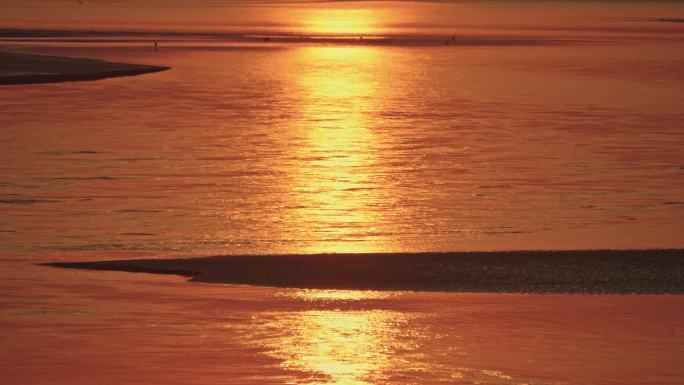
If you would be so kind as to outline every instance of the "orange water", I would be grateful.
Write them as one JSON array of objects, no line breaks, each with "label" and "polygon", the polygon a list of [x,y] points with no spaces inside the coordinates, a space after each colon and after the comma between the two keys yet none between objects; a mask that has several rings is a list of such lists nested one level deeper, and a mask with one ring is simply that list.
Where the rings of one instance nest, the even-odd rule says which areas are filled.
[{"label": "orange water", "polygon": [[[413,384],[417,383],[550,384],[682,384],[684,341],[681,327],[684,304],[679,296],[542,296],[473,294],[333,292],[188,284],[177,278],[117,273],[65,271],[32,265],[40,261],[258,253],[682,247],[684,220],[683,84],[684,74],[681,25],[628,19],[678,15],[678,3],[566,3],[560,8],[526,4],[508,7],[405,3],[335,8],[278,6],[275,11],[204,3],[205,8],[175,8],[189,21],[186,30],[223,32],[221,38],[162,36],[156,53],[147,38],[126,36],[115,42],[2,42],[3,46],[35,52],[172,66],[170,72],[93,82],[1,87],[0,97],[0,382],[28,384],[215,384]],[[76,19],[119,31],[170,10],[150,3],[121,24],[133,0],[108,13],[103,1],[70,11],[78,5],[44,0],[42,8],[10,1],[0,18],[7,26],[74,25]],[[253,33],[282,36],[394,37],[394,43],[265,41]],[[505,40],[519,37],[544,39],[542,45],[506,45]],[[260,21],[238,25],[220,20],[242,20],[248,10]],[[468,38],[445,45],[455,31]],[[171,17],[166,29],[183,29]],[[145,27],[162,30],[158,19]]]},{"label": "orange water", "polygon": [[234,44],[208,48],[169,47],[155,53],[150,47],[32,47],[33,51],[173,66],[171,71],[145,76],[81,83],[5,87],[0,91],[3,183],[0,187],[4,215],[0,219],[0,239],[6,252],[63,254],[71,250],[133,250],[181,254],[460,250],[489,249],[683,247],[681,233],[684,223],[684,154],[682,144],[684,53],[679,44],[638,42],[527,46],[386,46],[294,44]]},{"label": "orange water", "polygon": [[261,288],[220,285],[188,284],[177,278],[121,273],[67,271],[38,267],[29,272],[17,262],[5,263],[0,290],[13,295],[0,298],[0,366],[4,383],[13,384],[175,384],[553,384],[597,385],[680,384],[684,374],[681,365],[684,343],[682,324],[683,296],[593,296],[519,295],[329,291]]}]

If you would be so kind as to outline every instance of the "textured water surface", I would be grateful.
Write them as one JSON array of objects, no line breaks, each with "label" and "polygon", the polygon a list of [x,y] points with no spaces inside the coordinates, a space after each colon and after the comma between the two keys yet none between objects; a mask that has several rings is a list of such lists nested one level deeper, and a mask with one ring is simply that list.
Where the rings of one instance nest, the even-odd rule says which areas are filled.
[{"label": "textured water surface", "polygon": [[583,296],[385,292],[284,289],[198,284],[188,284],[181,279],[140,274],[74,271],[40,267],[28,272],[23,264],[4,262],[0,291],[13,294],[0,298],[0,321],[3,337],[0,341],[0,364],[5,382],[28,384],[92,384],[94,378],[102,384],[291,384],[555,384],[679,384],[684,376],[681,368],[682,350],[682,296]]},{"label": "textured water surface", "polygon": [[681,296],[570,296],[301,290],[194,284],[172,277],[54,269],[33,263],[232,254],[683,247],[684,209],[684,59],[681,24],[659,19],[682,15],[679,2],[565,2],[481,3],[366,3],[240,8],[233,2],[159,2],[114,2],[8,1],[0,18],[2,26],[202,32],[213,36],[102,35],[28,41],[2,40],[2,49],[174,67],[167,72],[123,79],[0,88],[0,366],[3,381],[20,384],[460,384],[682,384],[682,301]]},{"label": "textured water surface", "polygon": [[676,43],[643,43],[524,46],[432,47],[288,44],[214,49],[170,48],[155,52],[147,47],[71,48],[32,48],[37,51],[172,66],[171,72],[121,80],[5,88],[0,92],[2,136],[1,237],[5,251],[34,252],[82,250],[137,250],[191,254],[288,252],[425,251],[475,249],[635,247],[680,247],[684,205],[682,134],[682,52]]}]

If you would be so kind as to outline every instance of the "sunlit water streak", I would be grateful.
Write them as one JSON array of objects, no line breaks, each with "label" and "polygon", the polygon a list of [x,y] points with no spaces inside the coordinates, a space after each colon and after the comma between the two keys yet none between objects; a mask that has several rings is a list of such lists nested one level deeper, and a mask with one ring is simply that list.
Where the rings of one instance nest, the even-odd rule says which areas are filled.
[{"label": "sunlit water streak", "polygon": [[33,47],[39,51],[169,65],[174,69],[162,74],[99,82],[5,88],[2,93],[3,159],[2,204],[5,214],[0,221],[0,237],[7,252],[51,254],[67,251],[112,250],[187,254],[461,250],[466,249],[680,247],[684,203],[681,146],[682,59],[676,43],[591,44],[493,47],[391,47],[358,45],[272,44],[247,48],[241,43],[231,48],[164,48],[156,53],[148,47]]},{"label": "sunlit water streak", "polygon": [[0,359],[4,382],[27,384],[92,384],[94,378],[104,384],[130,383],[141,384],[367,384],[555,384],[680,384],[682,376],[681,361],[682,333],[681,310],[684,305],[680,296],[589,296],[426,293],[391,293],[279,289],[222,285],[189,284],[178,278],[116,273],[58,270],[45,267],[28,269],[20,262],[3,262],[2,292],[13,294],[0,297]]}]

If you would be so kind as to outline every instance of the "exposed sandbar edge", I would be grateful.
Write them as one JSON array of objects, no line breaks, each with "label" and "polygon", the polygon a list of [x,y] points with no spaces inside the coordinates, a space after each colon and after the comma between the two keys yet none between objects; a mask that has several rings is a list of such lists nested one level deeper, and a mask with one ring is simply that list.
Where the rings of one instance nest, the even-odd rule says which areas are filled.
[{"label": "exposed sandbar edge", "polygon": [[54,267],[184,275],[198,282],[240,284],[282,287],[327,289],[390,290],[414,290],[472,292],[535,293],[614,294],[684,294],[684,250],[680,249],[662,250],[606,250],[418,253],[265,255],[251,256],[221,256],[197,258],[121,260],[90,262],[61,262],[44,264]]},{"label": "exposed sandbar edge", "polygon": [[171,69],[169,67],[110,62],[100,60],[40,55],[12,52],[0,52],[0,85],[10,85],[67,82],[74,81],[89,81],[115,77],[131,76],[159,72]]}]

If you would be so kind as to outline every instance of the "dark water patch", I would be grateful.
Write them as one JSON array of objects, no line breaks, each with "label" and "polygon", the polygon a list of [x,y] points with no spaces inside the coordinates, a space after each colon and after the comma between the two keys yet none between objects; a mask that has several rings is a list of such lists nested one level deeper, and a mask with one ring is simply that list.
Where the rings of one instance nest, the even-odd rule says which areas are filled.
[{"label": "dark water patch", "polygon": [[91,176],[87,177],[55,177],[43,178],[43,180],[48,180],[71,181],[76,181],[83,180],[87,181],[92,180],[102,180],[106,181],[119,180],[123,178],[121,178],[108,176]]},{"label": "dark water patch", "polygon": [[18,315],[41,316],[67,315],[72,315],[79,316],[83,315],[92,314],[92,312],[80,309],[74,309],[52,308],[46,308],[42,309],[14,310],[10,314]]},{"label": "dark water patch", "polygon": [[488,189],[507,188],[513,188],[514,186],[510,184],[501,184],[497,185],[481,185],[477,187],[479,188],[484,189]]},{"label": "dark water patch", "polygon": [[167,158],[159,157],[130,157],[128,158],[117,158],[113,160],[118,161],[145,161],[162,160]]},{"label": "dark water patch", "polygon": [[115,213],[158,213],[162,212],[161,210],[147,209],[119,209],[121,210],[116,210]]},{"label": "dark water patch", "polygon": [[86,217],[103,216],[107,215],[106,213],[93,211],[76,211],[74,212],[70,212],[62,214],[63,216],[68,217]]},{"label": "dark water patch", "polygon": [[280,287],[368,290],[409,290],[479,292],[606,294],[684,294],[684,249],[652,250],[599,250],[421,253],[355,254],[243,255],[183,259],[135,260],[122,260],[91,262],[65,262],[44,264],[55,267],[184,275],[199,282],[260,285]]},{"label": "dark water patch", "polygon": [[651,21],[663,22],[666,23],[684,23],[684,18],[666,18],[662,17],[664,18],[652,19]]},{"label": "dark water patch", "polygon": [[85,155],[98,154],[102,153],[97,151],[91,150],[77,150],[73,151],[52,151],[38,152],[34,153],[35,155],[54,156],[77,155]]},{"label": "dark water patch", "polygon": [[378,189],[374,187],[349,187],[351,188],[346,188],[339,190],[342,191],[350,192],[369,191],[373,191]]},{"label": "dark water patch", "polygon": [[[129,241],[123,242],[97,243],[89,243],[69,245],[61,244],[44,245],[44,246],[37,245],[32,249],[44,251],[77,252],[86,251],[91,252],[104,251],[140,251],[173,252],[177,252],[183,249],[183,246],[170,244],[163,242],[140,242],[136,243],[129,239]],[[83,237],[73,237],[76,239],[83,239]]]},{"label": "dark water patch", "polygon": [[69,196],[64,199],[78,199],[82,198],[93,199],[105,199],[128,200],[134,200],[143,199],[150,200],[148,199],[161,200],[168,199],[170,196],[150,195],[149,196],[143,195],[107,195],[103,194],[101,195],[75,196]]},{"label": "dark water patch", "polygon": [[57,200],[39,199],[22,199],[16,198],[18,199],[0,199],[0,204],[6,204],[23,205],[27,205],[43,203],[55,203],[62,202]]},{"label": "dark water patch", "polygon": [[153,233],[135,232],[130,232],[126,233],[122,233],[119,235],[128,236],[154,236],[158,235]]},{"label": "dark water patch", "polygon": [[227,161],[246,160],[250,158],[243,156],[215,156],[213,157],[202,157],[196,158],[197,160],[208,161]]},{"label": "dark water patch", "polygon": [[41,247],[38,248],[42,249],[50,250],[73,251],[97,251],[120,250],[128,250],[135,249],[134,245],[119,243],[95,243],[91,244],[85,244],[66,246],[60,245],[56,245]]}]

